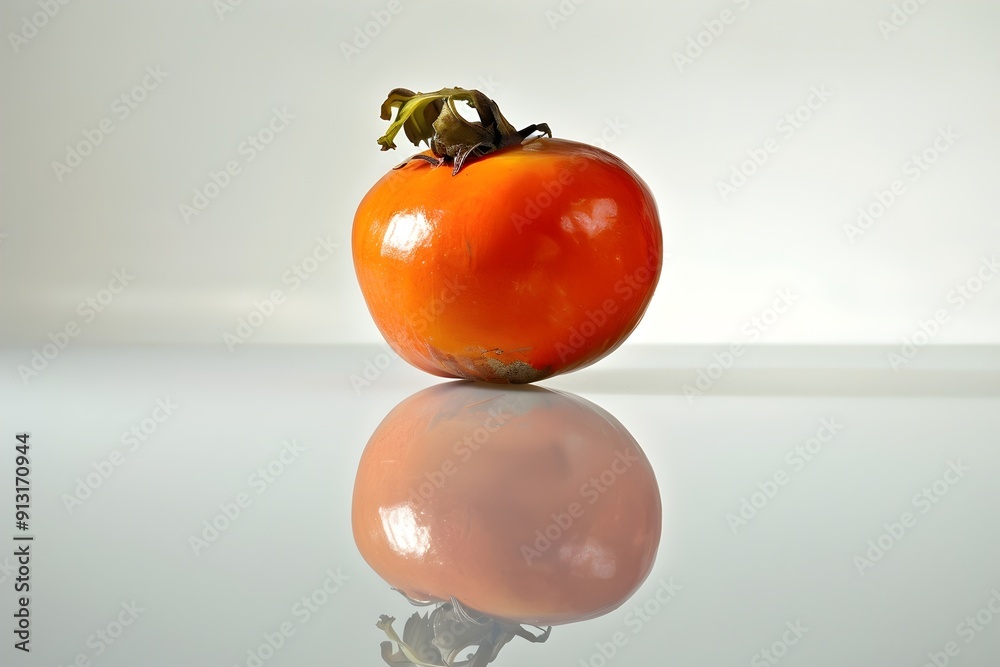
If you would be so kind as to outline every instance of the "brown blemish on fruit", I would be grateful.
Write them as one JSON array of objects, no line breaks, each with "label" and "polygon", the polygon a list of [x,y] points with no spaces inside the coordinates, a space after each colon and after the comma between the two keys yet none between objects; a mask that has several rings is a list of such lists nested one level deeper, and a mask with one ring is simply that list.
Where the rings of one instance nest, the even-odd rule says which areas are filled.
[{"label": "brown blemish on fruit", "polygon": [[548,372],[536,369],[526,362],[518,360],[507,363],[495,358],[487,357],[486,361],[498,381],[503,381],[513,384],[524,384],[534,382],[542,379],[548,376]]},{"label": "brown blemish on fruit", "polygon": [[[427,346],[428,357],[434,360],[436,365],[456,377],[498,384],[527,384],[541,380],[552,375],[551,365],[539,370],[523,360],[517,359],[505,361],[496,356],[505,354],[504,350],[498,348],[488,349],[467,347],[466,354],[458,356],[443,353],[435,348]],[[507,351],[508,358],[514,353],[528,351],[530,347]]]}]

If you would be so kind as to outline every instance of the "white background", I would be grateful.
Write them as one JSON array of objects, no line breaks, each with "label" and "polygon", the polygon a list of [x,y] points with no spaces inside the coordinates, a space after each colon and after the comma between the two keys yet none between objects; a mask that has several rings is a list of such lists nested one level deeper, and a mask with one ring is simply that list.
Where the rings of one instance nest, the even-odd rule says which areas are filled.
[{"label": "white background", "polygon": [[[894,13],[889,2],[718,1],[694,3],[590,2],[543,2],[471,3],[401,0],[391,15],[387,2],[245,1],[227,13],[207,2],[71,1],[34,32],[23,23],[41,10],[35,2],[8,0],[0,7],[2,106],[0,142],[0,339],[38,347],[72,321],[81,326],[78,340],[96,343],[197,342],[215,344],[274,289],[282,289],[288,300],[253,336],[252,343],[371,343],[379,340],[355,281],[348,242],[354,209],[368,188],[412,147],[383,155],[374,141],[385,129],[377,110],[390,88],[480,87],[496,99],[515,126],[547,121],[558,136],[593,143],[610,126],[608,147],[645,178],[659,202],[668,256],[659,289],[632,343],[900,343],[940,308],[947,314],[932,343],[1000,343],[1000,281],[989,282],[960,310],[953,291],[1000,249],[994,193],[1000,140],[1000,4],[979,2],[911,2],[916,12],[897,30],[879,29]],[[201,213],[186,222],[178,208],[233,158],[242,170]],[[843,228],[897,178],[906,189],[876,222],[851,242]],[[724,202],[718,185],[771,136],[780,148]],[[277,107],[295,118],[252,163],[239,153],[240,143],[266,126]],[[320,236],[341,246],[295,291],[282,279],[288,269],[311,254]],[[56,174],[53,165],[108,117],[115,127],[71,173]],[[96,295],[122,266],[136,278],[89,322],[77,305]],[[959,137],[916,182],[903,171],[908,160],[932,146],[941,127]],[[790,138],[775,125],[809,99],[812,87],[824,87],[831,95]],[[167,76],[123,119],[115,100],[142,83],[146,67],[160,68]],[[793,309],[765,329],[746,327],[785,288],[797,296]],[[699,35],[706,47],[686,66],[675,60]],[[716,38],[704,30],[725,9],[732,20]],[[373,11],[391,19],[384,27],[373,22]],[[375,37],[361,42],[366,23]]]}]

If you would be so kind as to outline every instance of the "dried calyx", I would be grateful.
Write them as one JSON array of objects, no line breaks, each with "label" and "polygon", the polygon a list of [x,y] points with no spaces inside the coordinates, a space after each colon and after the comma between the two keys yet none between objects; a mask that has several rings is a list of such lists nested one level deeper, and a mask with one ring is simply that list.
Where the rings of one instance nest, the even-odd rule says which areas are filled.
[{"label": "dried calyx", "polygon": [[[505,147],[519,144],[536,131],[552,137],[548,124],[533,124],[519,131],[505,119],[494,101],[479,91],[456,88],[443,88],[433,93],[417,93],[401,88],[393,89],[381,107],[381,118],[389,121],[392,117],[392,109],[397,107],[397,113],[386,133],[378,141],[383,150],[396,148],[393,140],[401,128],[409,140],[418,146],[421,141],[427,142],[436,158],[421,154],[414,155],[396,168],[414,159],[422,159],[436,166],[450,161],[454,162],[453,175],[457,174],[470,156],[482,156]],[[462,117],[455,108],[456,102],[465,102],[477,111],[480,121],[470,121]]]},{"label": "dried calyx", "polygon": [[[425,615],[415,612],[405,623],[402,638],[397,634],[392,625],[396,618],[381,614],[377,627],[384,632],[391,641],[383,641],[380,646],[383,660],[392,667],[484,667],[496,658],[501,648],[516,635],[536,644],[546,641],[550,635],[551,627],[537,635],[532,634],[520,625],[469,612],[453,597],[450,602],[436,603],[435,609]],[[475,652],[470,651],[463,659],[461,652],[476,646]],[[394,642],[398,649],[393,651]]]}]

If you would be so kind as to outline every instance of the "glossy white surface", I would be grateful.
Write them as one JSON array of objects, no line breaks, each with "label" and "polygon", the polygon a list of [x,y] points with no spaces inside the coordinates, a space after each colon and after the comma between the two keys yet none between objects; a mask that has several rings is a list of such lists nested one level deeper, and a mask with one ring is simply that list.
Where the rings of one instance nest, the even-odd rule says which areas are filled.
[{"label": "glossy white surface", "polygon": [[[764,648],[782,654],[779,665],[923,665],[955,641],[950,665],[995,666],[1000,655],[1000,449],[1000,354],[996,348],[926,349],[900,374],[888,369],[885,350],[870,348],[776,348],[751,350],[699,397],[686,398],[683,390],[721,349],[627,347],[592,368],[542,383],[579,394],[611,412],[632,432],[656,470],[664,505],[663,536],[654,571],[637,595],[618,610],[593,621],[557,627],[545,645],[512,640],[494,664],[603,665],[600,651],[619,641],[609,665],[764,665]],[[3,665],[69,665],[80,653],[99,666],[247,665],[248,654],[287,621],[293,632],[263,665],[298,667],[381,664],[375,620],[384,612],[403,620],[412,609],[365,566],[351,538],[350,504],[355,468],[368,436],[386,413],[405,397],[437,381],[373,347],[246,347],[231,355],[223,348],[68,348],[25,386],[14,371],[30,357],[30,348],[0,350],[0,472],[0,544],[12,545],[14,434],[29,430],[32,444],[32,654],[12,651],[13,579],[0,569]],[[196,554],[189,540],[242,492],[250,499],[236,520]],[[122,463],[79,504],[67,510],[66,497],[117,450]],[[95,636],[133,602],[143,610],[109,647]],[[258,474],[294,440],[271,483]],[[330,573],[346,578],[335,595],[319,594]],[[735,521],[744,498],[760,506],[741,523]],[[315,594],[326,602],[307,613],[300,599]],[[351,385],[369,365],[370,385]],[[147,432],[133,449],[132,428]],[[879,557],[869,540],[889,548]]]}]

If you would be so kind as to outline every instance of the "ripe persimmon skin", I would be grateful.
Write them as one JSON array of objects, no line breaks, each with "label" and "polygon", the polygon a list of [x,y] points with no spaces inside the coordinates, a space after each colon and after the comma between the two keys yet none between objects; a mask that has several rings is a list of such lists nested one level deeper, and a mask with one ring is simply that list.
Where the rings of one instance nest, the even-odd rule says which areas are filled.
[{"label": "ripe persimmon skin", "polygon": [[410,364],[435,375],[503,383],[531,382],[591,364],[614,350],[635,328],[650,302],[662,267],[662,234],[655,202],[645,183],[618,158],[598,148],[571,141],[541,138],[468,161],[455,176],[449,164],[435,167],[418,158],[384,176],[364,197],[355,215],[352,242],[356,275],[373,320],[391,347]]},{"label": "ripe persimmon skin", "polygon": [[378,426],[362,455],[353,492],[352,521],[355,542],[363,558],[387,583],[416,600],[449,601],[453,596],[470,609],[517,624],[554,625],[589,619],[610,612],[630,598],[651,572],[660,540],[662,516],[660,495],[652,467],[634,439],[612,415],[579,397],[536,387],[502,389],[481,383],[455,382],[433,386],[402,401]]}]

